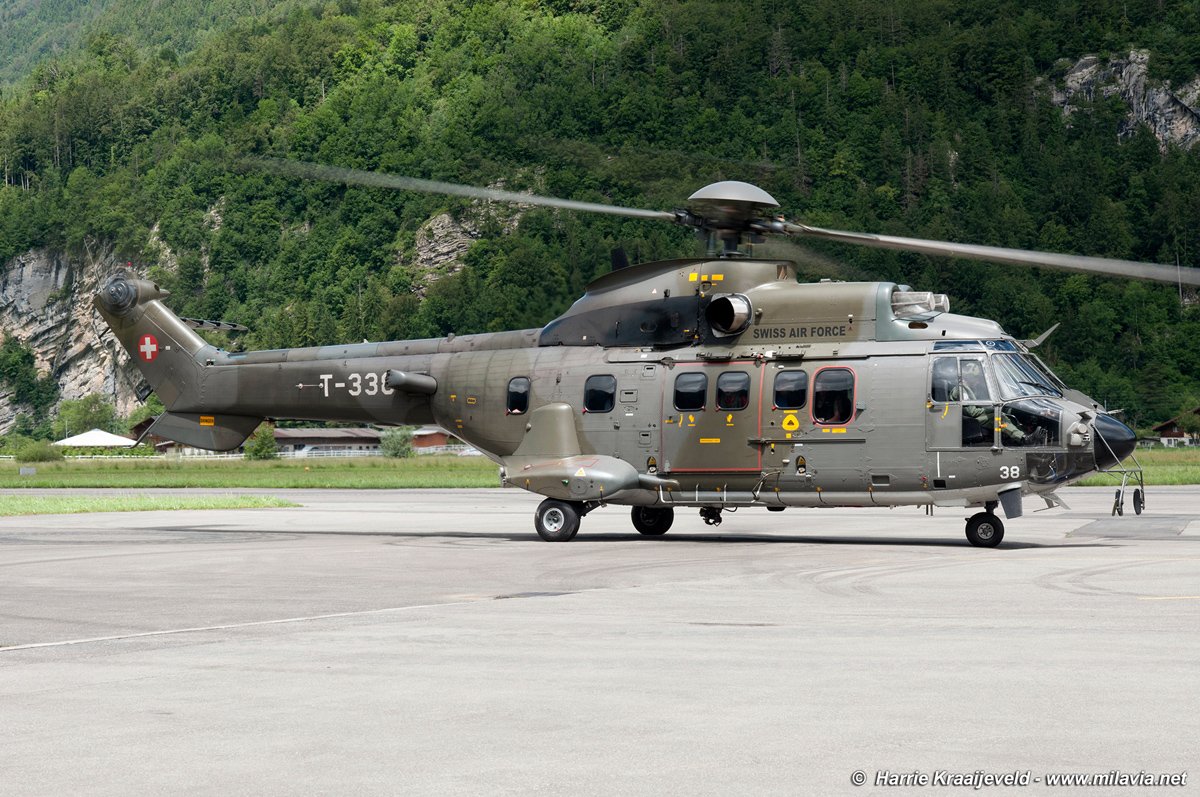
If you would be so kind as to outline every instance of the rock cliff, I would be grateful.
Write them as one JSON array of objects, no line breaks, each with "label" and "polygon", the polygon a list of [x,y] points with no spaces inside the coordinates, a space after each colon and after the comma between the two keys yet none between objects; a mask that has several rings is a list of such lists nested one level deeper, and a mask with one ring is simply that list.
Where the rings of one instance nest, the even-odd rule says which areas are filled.
[{"label": "rock cliff", "polygon": [[[80,256],[70,256],[48,249],[35,249],[14,258],[0,271],[0,328],[30,347],[34,353],[39,370],[48,371],[58,383],[61,392],[60,399],[78,399],[96,392],[105,395],[122,414],[129,414],[139,403],[134,392],[141,379],[127,354],[117,343],[92,306],[92,300],[106,276],[126,266],[105,246],[93,246]],[[0,396],[0,434],[10,431],[18,414],[30,409],[11,402],[11,391],[5,390]]]},{"label": "rock cliff", "polygon": [[1104,63],[1096,56],[1086,56],[1068,67],[1062,81],[1052,88],[1052,102],[1063,109],[1064,116],[1078,111],[1079,101],[1119,96],[1129,108],[1127,117],[1120,125],[1119,136],[1133,135],[1141,124],[1149,125],[1164,150],[1171,143],[1187,149],[1200,139],[1200,76],[1177,88],[1173,88],[1169,81],[1156,81],[1148,78],[1149,50],[1132,50],[1126,58],[1113,58]]}]

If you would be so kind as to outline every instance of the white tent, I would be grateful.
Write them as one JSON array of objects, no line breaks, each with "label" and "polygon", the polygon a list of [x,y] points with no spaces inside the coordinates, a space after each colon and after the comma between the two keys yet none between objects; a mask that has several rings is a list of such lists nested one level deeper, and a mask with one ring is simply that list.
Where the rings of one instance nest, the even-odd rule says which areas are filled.
[{"label": "white tent", "polygon": [[129,447],[134,444],[134,440],[103,431],[99,429],[93,429],[87,432],[58,441],[54,441],[53,445],[72,447]]}]

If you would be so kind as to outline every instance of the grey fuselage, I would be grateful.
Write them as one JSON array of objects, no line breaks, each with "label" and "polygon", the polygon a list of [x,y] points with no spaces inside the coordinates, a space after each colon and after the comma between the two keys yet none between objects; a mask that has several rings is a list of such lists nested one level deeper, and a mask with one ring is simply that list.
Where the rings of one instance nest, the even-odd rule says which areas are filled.
[{"label": "grey fuselage", "polygon": [[[96,305],[177,422],[177,438],[211,448],[235,448],[263,417],[393,424],[438,424],[498,461],[504,483],[555,496],[561,487],[522,479],[523,472],[565,463],[563,486],[581,462],[617,463],[642,481],[614,483],[599,499],[619,504],[729,506],[905,505],[978,506],[996,500],[1001,491],[1046,492],[1097,470],[1099,408],[1089,398],[1054,385],[1013,397],[1001,376],[1029,355],[1024,347],[991,321],[938,312],[896,317],[892,283],[798,283],[791,262],[723,259],[669,261],[629,267],[599,278],[567,313],[542,329],[417,340],[227,354],[207,344],[163,305],[156,285],[122,276],[135,298],[101,292]],[[978,362],[986,380],[968,395],[946,394],[937,374],[968,374],[968,361]],[[554,412],[558,427],[539,444],[523,443]],[[573,496],[597,501],[594,486],[582,485]],[[749,310],[745,317],[714,312],[723,298],[725,308]],[[423,379],[421,392],[411,391],[405,374]],[[526,398],[521,401],[520,379],[528,379]]]}]

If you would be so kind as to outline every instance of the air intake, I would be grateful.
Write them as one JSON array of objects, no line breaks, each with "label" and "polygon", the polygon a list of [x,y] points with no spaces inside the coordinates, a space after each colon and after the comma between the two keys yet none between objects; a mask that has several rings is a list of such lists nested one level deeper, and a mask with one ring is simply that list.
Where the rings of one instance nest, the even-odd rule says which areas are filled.
[{"label": "air intake", "polygon": [[936,313],[948,313],[950,309],[948,296],[944,294],[935,294],[931,292],[901,291],[896,290],[891,295],[891,301],[893,312],[897,318],[905,318]]},{"label": "air intake", "polygon": [[714,297],[705,310],[705,317],[711,329],[723,337],[739,333],[747,327],[753,311],[749,299],[744,296],[736,294],[727,294]]}]

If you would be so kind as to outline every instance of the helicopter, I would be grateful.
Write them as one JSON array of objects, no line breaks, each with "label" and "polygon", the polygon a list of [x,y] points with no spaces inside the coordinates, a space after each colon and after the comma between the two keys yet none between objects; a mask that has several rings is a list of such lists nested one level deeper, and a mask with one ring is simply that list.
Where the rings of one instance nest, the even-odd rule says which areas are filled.
[{"label": "helicopter", "polygon": [[[1022,517],[1025,497],[1065,506],[1055,490],[1091,474],[1117,468],[1135,449],[1136,434],[1090,397],[1068,387],[1032,352],[1054,328],[1035,340],[1017,340],[994,321],[951,313],[947,296],[888,282],[799,282],[794,261],[750,256],[753,245],[771,236],[810,237],[885,249],[1198,285],[1200,269],[823,229],[786,220],[773,196],[748,182],[720,181],[694,192],[683,208],[665,211],[589,203],[292,161],[262,159],[253,165],[282,175],[652,219],[692,228],[707,245],[707,256],[632,264],[614,249],[612,271],[594,280],[568,310],[542,328],[436,338],[231,353],[208,344],[195,331],[233,326],[178,317],[162,302],[170,294],[153,282],[121,270],[105,281],[93,304],[144,376],[141,399],[153,389],[167,408],[146,432],[204,450],[234,450],[267,418],[405,425],[438,424],[496,461],[503,487],[523,489],[545,497],[534,513],[534,531],[547,542],[571,541],[589,512],[610,505],[630,507],[633,528],[651,538],[669,531],[677,508],[696,508],[707,525],[719,525],[726,511],[854,506],[926,506],[980,510],[966,519],[965,536],[974,547],[996,547],[1004,537],[1004,521]],[[1140,513],[1145,495],[1139,473],[1133,508]]]}]

